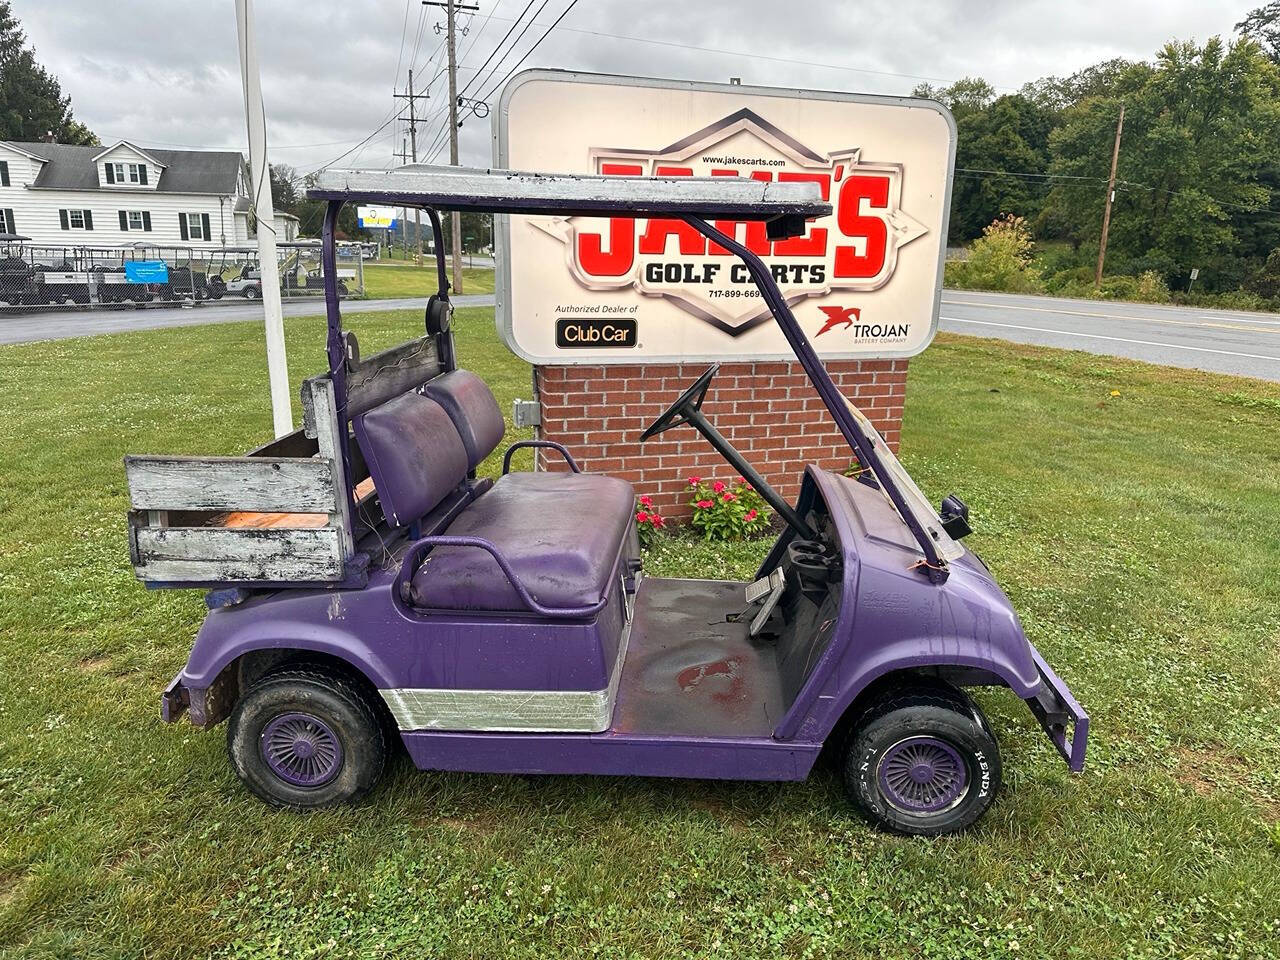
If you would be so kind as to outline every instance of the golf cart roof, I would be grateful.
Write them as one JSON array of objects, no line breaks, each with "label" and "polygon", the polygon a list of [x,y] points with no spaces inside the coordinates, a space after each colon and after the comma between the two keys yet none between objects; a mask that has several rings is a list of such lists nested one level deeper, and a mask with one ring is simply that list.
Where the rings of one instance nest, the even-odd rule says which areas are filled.
[{"label": "golf cart roof", "polygon": [[830,214],[831,204],[823,201],[818,184],[810,182],[778,183],[739,177],[611,177],[594,175],[538,173],[415,164],[389,170],[328,170],[320,173],[306,195],[312,199],[423,206],[441,210],[460,210],[493,213],[585,216],[613,214],[710,217],[738,220],[772,220],[776,218],[811,218]]}]

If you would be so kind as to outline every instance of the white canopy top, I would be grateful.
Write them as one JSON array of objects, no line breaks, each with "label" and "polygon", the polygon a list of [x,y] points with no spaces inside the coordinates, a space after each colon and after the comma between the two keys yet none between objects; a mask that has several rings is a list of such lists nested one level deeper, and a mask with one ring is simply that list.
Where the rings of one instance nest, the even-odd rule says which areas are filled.
[{"label": "white canopy top", "polygon": [[739,177],[611,177],[595,175],[537,173],[417,164],[388,170],[328,170],[321,172],[308,192],[309,198],[400,205],[419,205],[444,210],[468,210],[497,213],[588,215],[627,213],[642,216],[653,214],[703,216],[743,220],[767,220],[784,216],[810,218],[830,214],[831,206],[822,200],[819,186],[812,182],[771,182]]}]

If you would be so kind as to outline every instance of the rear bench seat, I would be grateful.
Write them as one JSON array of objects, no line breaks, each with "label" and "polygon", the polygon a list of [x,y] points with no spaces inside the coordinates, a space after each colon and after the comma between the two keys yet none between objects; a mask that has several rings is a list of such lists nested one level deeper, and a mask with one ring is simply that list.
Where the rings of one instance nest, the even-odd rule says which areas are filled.
[{"label": "rear bench seat", "polygon": [[[603,600],[632,527],[635,494],[630,484],[616,478],[588,474],[543,472],[506,474],[468,503],[445,530],[445,535],[479,537],[495,545],[533,598],[544,607],[587,608]],[[459,489],[466,489],[468,474],[501,442],[505,425],[493,394],[476,375],[459,369],[428,383],[424,393],[406,393],[354,418],[355,435],[368,464],[388,522],[400,527],[410,526]],[[476,547],[438,546],[431,550],[410,581],[409,598],[415,607],[500,612],[523,612],[526,607],[492,555]]]}]

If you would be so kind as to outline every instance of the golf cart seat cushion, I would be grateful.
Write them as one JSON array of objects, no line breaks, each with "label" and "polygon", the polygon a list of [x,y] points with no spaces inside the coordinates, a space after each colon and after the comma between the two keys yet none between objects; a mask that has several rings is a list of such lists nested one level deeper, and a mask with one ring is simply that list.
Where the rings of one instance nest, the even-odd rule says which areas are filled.
[{"label": "golf cart seat cushion", "polygon": [[[447,535],[483,537],[500,550],[527,589],[541,605],[555,607],[586,607],[603,599],[632,522],[634,491],[627,481],[605,476],[548,472],[506,474],[462,512],[447,530]],[[496,562],[487,552],[476,548],[438,547],[431,551],[412,579],[411,597],[416,606],[435,608],[494,611],[522,611],[527,609]]]},{"label": "golf cart seat cushion", "polygon": [[469,466],[466,450],[449,416],[436,401],[415,392],[407,392],[353,418],[356,439],[368,465],[386,518],[394,526],[408,526],[430,511],[466,479]]},{"label": "golf cart seat cushion", "polygon": [[471,470],[475,467],[499,445],[505,432],[505,422],[499,406],[491,390],[479,376],[467,370],[457,369],[434,378],[425,385],[424,392],[444,409],[454,424],[466,450]]}]

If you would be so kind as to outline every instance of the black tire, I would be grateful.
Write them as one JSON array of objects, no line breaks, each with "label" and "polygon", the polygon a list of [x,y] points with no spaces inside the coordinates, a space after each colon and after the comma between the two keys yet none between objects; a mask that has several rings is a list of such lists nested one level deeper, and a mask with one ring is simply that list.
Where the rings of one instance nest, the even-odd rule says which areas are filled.
[{"label": "black tire", "polygon": [[[903,835],[936,836],[959,832],[971,826],[986,812],[998,794],[1001,781],[1001,765],[998,745],[981,711],[966,694],[953,688],[921,687],[898,690],[871,707],[858,719],[850,735],[843,762],[845,788],[858,811],[875,827]],[[937,764],[936,779],[925,780],[926,787],[914,787],[914,770],[921,769],[923,776]],[[911,780],[904,779],[904,765],[911,764],[914,756],[921,762],[911,767]]]},{"label": "black tire", "polygon": [[243,291],[243,297],[248,300],[256,300],[260,298],[261,292],[259,288],[255,286],[247,286]]},{"label": "black tire", "polygon": [[[389,749],[387,733],[371,695],[349,677],[319,665],[284,666],[262,677],[237,701],[228,725],[228,751],[233,768],[250,791],[271,805],[301,811],[357,802],[373,788],[383,773]],[[327,778],[313,786],[288,781],[267,759],[264,740],[271,725],[295,717],[307,717],[324,738],[331,734],[338,741],[336,768]]]}]

